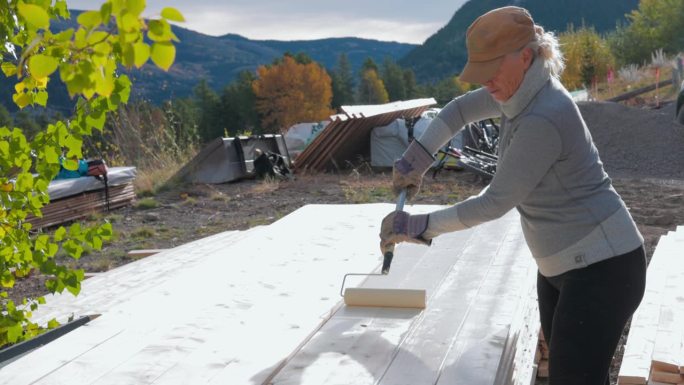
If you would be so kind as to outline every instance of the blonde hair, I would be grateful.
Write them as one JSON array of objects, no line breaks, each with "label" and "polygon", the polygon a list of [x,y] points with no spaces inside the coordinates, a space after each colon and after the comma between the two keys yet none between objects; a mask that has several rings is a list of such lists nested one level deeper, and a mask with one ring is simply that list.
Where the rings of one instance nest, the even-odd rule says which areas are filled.
[{"label": "blonde hair", "polygon": [[535,25],[535,39],[526,45],[534,51],[536,57],[541,57],[544,61],[545,66],[548,68],[552,76],[559,79],[565,67],[565,63],[563,55],[560,49],[560,45],[558,39],[553,32],[545,32],[542,26]]}]

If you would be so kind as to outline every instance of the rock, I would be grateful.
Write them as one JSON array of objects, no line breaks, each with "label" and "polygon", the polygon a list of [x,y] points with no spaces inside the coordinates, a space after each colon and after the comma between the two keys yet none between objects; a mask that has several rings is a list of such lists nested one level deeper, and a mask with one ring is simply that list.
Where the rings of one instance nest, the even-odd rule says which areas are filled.
[{"label": "rock", "polygon": [[663,227],[668,227],[674,225],[675,221],[674,215],[670,213],[665,213],[659,215],[651,216],[646,218],[645,223],[648,225]]},{"label": "rock", "polygon": [[143,222],[145,223],[156,222],[160,220],[160,218],[159,214],[155,213],[145,213],[145,214],[142,219]]},{"label": "rock", "polygon": [[675,204],[684,204],[684,194],[678,194],[674,195],[671,195],[667,197],[664,199],[666,203]]}]

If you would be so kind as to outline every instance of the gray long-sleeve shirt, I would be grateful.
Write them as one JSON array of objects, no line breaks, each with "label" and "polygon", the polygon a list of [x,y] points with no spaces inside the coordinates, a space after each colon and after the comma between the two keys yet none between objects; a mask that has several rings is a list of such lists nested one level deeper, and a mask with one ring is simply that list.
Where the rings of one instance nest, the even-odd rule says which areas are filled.
[{"label": "gray long-sleeve shirt", "polygon": [[541,59],[536,59],[528,70],[520,87],[508,101],[499,103],[483,88],[458,97],[449,103],[432,122],[419,141],[433,154],[440,148],[466,124],[488,118],[501,117],[501,125],[497,171],[489,186],[478,195],[448,208],[431,213],[428,227],[423,236],[429,239],[443,233],[464,229],[500,217],[515,207],[519,211],[524,235],[541,273],[546,276],[553,276],[628,252],[640,246],[644,242],[624,203],[612,186],[610,179],[604,170],[588,129],[576,105],[560,82],[550,76]]}]

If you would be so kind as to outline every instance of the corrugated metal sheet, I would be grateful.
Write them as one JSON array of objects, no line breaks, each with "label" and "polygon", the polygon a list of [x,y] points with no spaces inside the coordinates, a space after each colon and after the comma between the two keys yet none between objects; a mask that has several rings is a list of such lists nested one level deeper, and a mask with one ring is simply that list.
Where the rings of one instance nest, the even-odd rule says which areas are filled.
[{"label": "corrugated metal sheet", "polygon": [[330,116],[331,122],[309,145],[298,157],[294,164],[295,171],[319,171],[344,168],[351,162],[357,161],[359,157],[366,158],[370,155],[370,133],[372,128],[386,125],[399,118],[414,118],[437,103],[433,98],[427,98],[376,105],[342,106],[342,114]]}]

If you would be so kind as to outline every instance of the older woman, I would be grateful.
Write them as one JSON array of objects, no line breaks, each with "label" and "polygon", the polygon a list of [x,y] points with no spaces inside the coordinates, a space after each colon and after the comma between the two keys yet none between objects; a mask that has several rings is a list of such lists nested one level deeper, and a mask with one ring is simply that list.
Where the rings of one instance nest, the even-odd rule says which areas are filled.
[{"label": "older woman", "polygon": [[481,84],[482,88],[458,97],[448,103],[420,138],[412,142],[401,158],[394,164],[393,180],[395,192],[406,188],[410,198],[417,193],[422,177],[433,161],[433,155],[466,124],[499,116],[501,124],[497,171],[489,186],[478,195],[447,208],[423,215],[411,215],[405,212],[391,213],[383,220],[381,234],[382,249],[399,242],[430,243],[431,239],[441,234],[468,228],[500,217],[515,207],[520,214],[523,233],[538,267],[537,285],[542,329],[550,348],[549,367],[551,385],[607,385],[610,364],[624,326],[639,304],[644,293],[646,264],[642,237],[621,198],[611,185],[581,114],[558,78],[563,68],[563,60],[555,36],[534,23],[529,13],[523,8],[510,6],[493,10],[477,18],[467,31],[468,61],[460,77],[463,81]]}]

